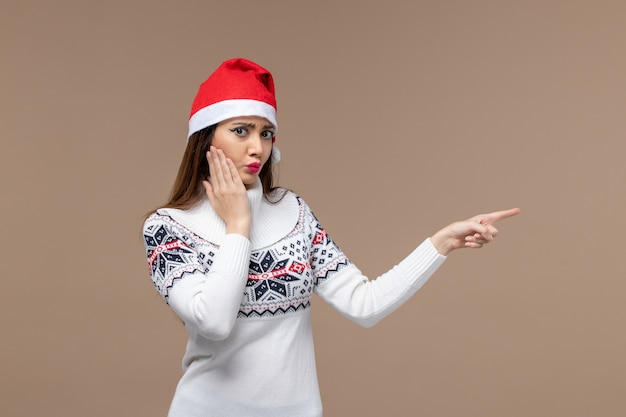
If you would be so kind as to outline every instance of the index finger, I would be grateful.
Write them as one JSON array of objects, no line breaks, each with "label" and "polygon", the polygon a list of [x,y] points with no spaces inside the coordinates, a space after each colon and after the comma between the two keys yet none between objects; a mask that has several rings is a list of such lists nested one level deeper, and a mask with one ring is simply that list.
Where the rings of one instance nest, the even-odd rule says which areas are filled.
[{"label": "index finger", "polygon": [[485,224],[489,224],[517,215],[520,211],[519,207],[506,210],[498,211],[490,213],[484,216],[480,223]]}]

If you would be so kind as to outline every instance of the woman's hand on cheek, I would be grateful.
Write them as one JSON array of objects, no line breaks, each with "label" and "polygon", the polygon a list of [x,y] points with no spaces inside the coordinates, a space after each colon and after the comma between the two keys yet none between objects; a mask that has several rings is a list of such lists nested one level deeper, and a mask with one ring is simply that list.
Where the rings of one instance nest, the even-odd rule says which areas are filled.
[{"label": "woman's hand on cheek", "polygon": [[249,238],[249,233],[251,222],[251,212],[245,185],[244,185],[238,172],[232,161],[226,157],[222,151],[212,146],[206,155],[209,166],[210,178],[202,182],[208,199],[216,212],[226,224],[226,233],[237,233]]}]

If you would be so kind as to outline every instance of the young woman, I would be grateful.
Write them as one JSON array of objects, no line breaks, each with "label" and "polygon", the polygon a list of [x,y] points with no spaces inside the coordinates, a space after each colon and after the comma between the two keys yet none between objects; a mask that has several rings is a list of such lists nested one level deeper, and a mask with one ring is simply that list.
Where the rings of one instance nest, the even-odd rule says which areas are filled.
[{"label": "young woman", "polygon": [[273,79],[267,70],[245,58],[225,61],[201,86],[192,106],[187,146],[169,202],[148,217],[144,225],[145,245],[152,281],[166,302],[184,323],[190,337],[183,360],[183,372],[169,411],[169,417],[282,417],[314,417],[322,414],[315,364],[310,313],[312,294],[316,293],[344,316],[364,326],[372,326],[411,297],[441,265],[451,251],[461,248],[479,248],[494,239],[498,232],[492,223],[519,213],[514,209],[476,216],[447,226],[426,239],[400,263],[373,281],[365,277],[331,239],[302,198],[292,192],[274,187],[271,168],[281,157],[274,142],[278,129]]}]

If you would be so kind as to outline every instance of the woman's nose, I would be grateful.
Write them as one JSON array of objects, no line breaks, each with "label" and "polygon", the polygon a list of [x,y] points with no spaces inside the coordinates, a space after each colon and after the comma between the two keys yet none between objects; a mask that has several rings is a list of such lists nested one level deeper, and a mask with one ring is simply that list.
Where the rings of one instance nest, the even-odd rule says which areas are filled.
[{"label": "woman's nose", "polygon": [[250,153],[255,155],[261,153],[262,149],[262,139],[260,135],[254,134],[255,135],[251,135],[249,145],[249,151]]}]

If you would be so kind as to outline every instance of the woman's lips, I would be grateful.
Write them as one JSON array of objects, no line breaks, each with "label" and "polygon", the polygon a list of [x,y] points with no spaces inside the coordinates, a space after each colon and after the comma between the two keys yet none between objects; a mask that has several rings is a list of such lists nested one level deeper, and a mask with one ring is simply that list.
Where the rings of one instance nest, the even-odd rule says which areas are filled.
[{"label": "woman's lips", "polygon": [[261,166],[261,164],[257,162],[255,162],[247,165],[248,170],[252,173],[256,173],[260,170]]}]

